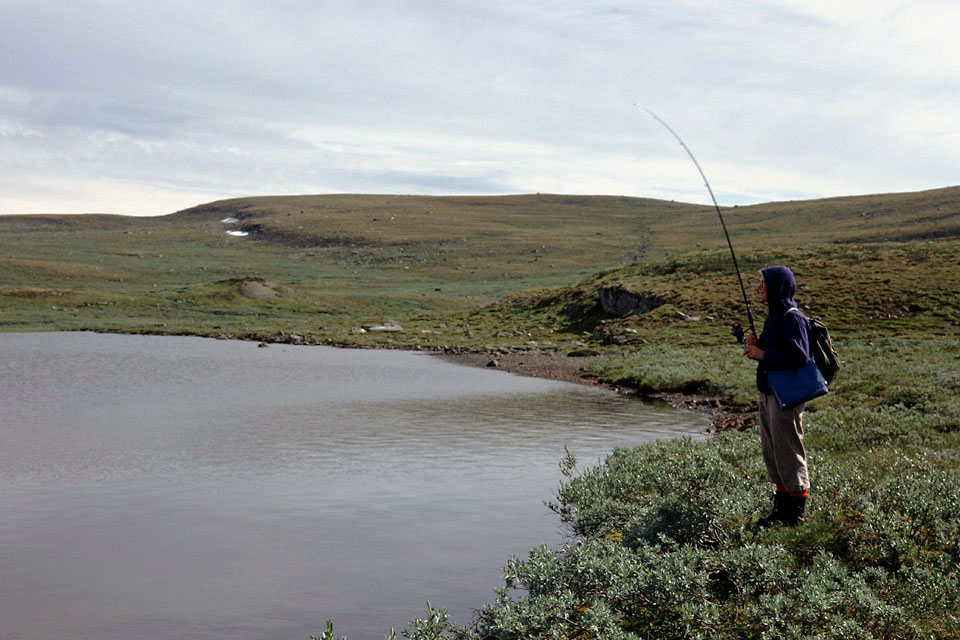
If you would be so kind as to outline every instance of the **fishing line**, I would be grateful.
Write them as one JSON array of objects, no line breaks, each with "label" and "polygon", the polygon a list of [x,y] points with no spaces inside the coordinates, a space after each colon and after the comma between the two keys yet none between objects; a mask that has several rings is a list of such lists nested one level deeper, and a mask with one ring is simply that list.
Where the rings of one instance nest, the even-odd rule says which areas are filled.
[{"label": "fishing line", "polygon": [[[715,208],[728,244],[745,305],[751,334],[756,335],[754,324],[747,296],[741,275],[734,249],[719,206],[706,176],[694,155],[677,133],[662,119],[649,109],[643,107],[645,111],[668,130],[679,143],[694,163],[704,182]],[[737,335],[738,325],[734,324],[734,335],[738,336],[738,340],[742,340],[742,328]]]}]

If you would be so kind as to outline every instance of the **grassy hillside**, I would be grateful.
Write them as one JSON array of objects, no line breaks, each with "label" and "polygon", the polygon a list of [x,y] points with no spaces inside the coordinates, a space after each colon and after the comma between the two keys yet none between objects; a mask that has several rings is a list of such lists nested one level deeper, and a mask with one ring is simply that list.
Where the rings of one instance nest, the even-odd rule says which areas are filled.
[{"label": "grassy hillside", "polygon": [[[233,335],[263,334],[282,330],[340,343],[374,339],[350,332],[361,323],[385,320],[421,322],[479,308],[513,292],[566,284],[624,264],[661,262],[679,254],[700,256],[725,273],[724,241],[713,212],[708,207],[636,198],[536,195],[495,197],[432,197],[343,195],[251,198],[215,202],[166,216],[145,219],[117,216],[0,216],[0,330],[87,329]],[[917,193],[769,204],[726,209],[725,218],[738,250],[919,238],[956,238],[960,232],[960,187]],[[261,282],[276,295],[244,296],[244,282]],[[248,233],[243,238],[227,235],[230,230]]]}]

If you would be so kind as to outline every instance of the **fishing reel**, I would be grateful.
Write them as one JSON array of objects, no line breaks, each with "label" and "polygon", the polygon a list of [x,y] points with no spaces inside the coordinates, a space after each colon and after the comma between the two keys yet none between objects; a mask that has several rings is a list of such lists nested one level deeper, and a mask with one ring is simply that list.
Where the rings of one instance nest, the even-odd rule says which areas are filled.
[{"label": "fishing reel", "polygon": [[734,322],[731,327],[731,333],[737,340],[738,344],[743,344],[745,332],[744,329],[739,322]]}]

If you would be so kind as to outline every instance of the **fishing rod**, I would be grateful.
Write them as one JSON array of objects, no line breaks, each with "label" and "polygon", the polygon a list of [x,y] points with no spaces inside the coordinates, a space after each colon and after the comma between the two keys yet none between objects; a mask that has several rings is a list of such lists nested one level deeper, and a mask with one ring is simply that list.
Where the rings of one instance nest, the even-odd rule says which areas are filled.
[{"label": "fishing rod", "polygon": [[[676,132],[662,119],[649,109],[644,107],[645,111],[668,130],[690,157],[701,176],[713,202],[723,230],[729,248],[744,301],[751,333],[755,336],[756,332],[747,296],[732,243],[721,212],[709,182],[706,176],[692,152]],[[732,332],[737,338],[740,343],[743,339],[743,330],[739,323],[735,323],[732,328]]]}]

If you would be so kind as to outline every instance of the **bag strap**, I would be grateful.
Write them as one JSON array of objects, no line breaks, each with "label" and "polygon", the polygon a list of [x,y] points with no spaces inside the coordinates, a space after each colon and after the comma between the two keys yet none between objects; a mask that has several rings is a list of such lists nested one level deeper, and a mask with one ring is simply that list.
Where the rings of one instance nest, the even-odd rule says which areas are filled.
[{"label": "bag strap", "polygon": [[799,313],[801,318],[807,321],[805,323],[808,331],[810,331],[812,326],[811,320],[805,316],[802,312],[798,307],[790,307],[784,315],[784,317],[791,311],[795,311]]}]

